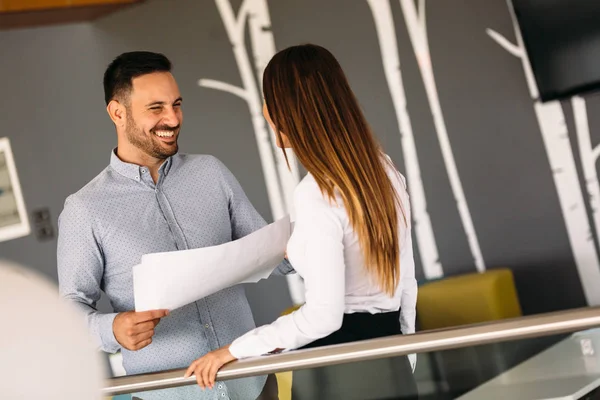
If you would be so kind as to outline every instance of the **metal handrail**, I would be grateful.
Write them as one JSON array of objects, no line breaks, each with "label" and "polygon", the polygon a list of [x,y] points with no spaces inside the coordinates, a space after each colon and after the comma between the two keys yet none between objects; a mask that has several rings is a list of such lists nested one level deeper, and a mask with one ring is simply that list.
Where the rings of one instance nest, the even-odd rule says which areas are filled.
[{"label": "metal handrail", "polygon": [[[577,331],[600,326],[600,307],[587,307],[578,309],[541,314],[518,318],[440,330],[424,331],[416,334],[393,336],[383,338],[303,350],[292,351],[279,354],[240,360],[224,366],[217,374],[217,380],[227,380],[273,373],[391,357],[417,353],[445,350],[527,338],[546,336]],[[107,379],[103,394],[110,395],[126,394],[143,391],[171,388],[196,384],[195,377],[184,378],[185,369],[175,370]]]}]

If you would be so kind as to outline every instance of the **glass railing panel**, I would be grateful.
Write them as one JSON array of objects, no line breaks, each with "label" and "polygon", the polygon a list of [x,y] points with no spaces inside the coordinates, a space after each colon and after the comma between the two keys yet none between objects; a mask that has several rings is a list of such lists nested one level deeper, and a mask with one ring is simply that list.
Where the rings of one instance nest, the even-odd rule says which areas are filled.
[{"label": "glass railing panel", "polygon": [[[565,339],[565,335],[554,336],[513,341],[419,354],[417,358],[417,365],[413,375],[420,399],[438,400],[456,399],[517,366],[560,342]],[[292,399],[297,400],[319,399],[378,400],[415,398],[411,383],[403,369],[404,357],[389,357],[381,359],[355,362],[296,371],[292,375]],[[489,399],[476,393],[471,399]],[[516,397],[497,397],[505,399]]]},{"label": "glass railing panel", "polygon": [[[130,399],[133,395],[143,400],[176,398],[181,399],[255,399],[258,393],[239,389],[240,385],[229,379],[259,375],[274,374],[279,399],[310,400],[322,399],[367,400],[403,399],[414,398],[413,379],[420,399],[459,399],[464,400],[485,399],[588,398],[600,385],[600,329],[581,330],[577,328],[600,325],[597,310],[589,309],[570,314],[550,314],[532,319],[525,319],[440,331],[432,331],[415,335],[293,352],[240,361],[225,367],[219,375],[221,379],[211,397],[197,388],[193,379],[182,379],[183,370],[120,378],[107,381],[108,394],[122,394],[116,400]],[[405,353],[420,351],[414,374],[407,370]],[[565,316],[575,318],[569,321]]]},{"label": "glass railing panel", "polygon": [[[532,349],[537,352],[513,366],[506,365],[506,368],[499,368],[495,377],[456,397],[461,400],[487,399],[491,400],[508,399],[596,399],[600,398],[600,394],[598,390],[600,386],[600,329],[591,329],[574,333],[565,337],[557,336],[546,338],[543,348],[539,352],[535,345],[540,342],[541,338],[536,339],[532,346],[528,345],[517,348],[516,355],[531,353]],[[520,340],[517,344],[524,344]]]},{"label": "glass railing panel", "polygon": [[[459,399],[463,400],[530,399],[588,398],[600,385],[600,330],[589,330],[570,334],[565,334],[518,340],[419,354],[415,370],[411,377],[406,372],[404,356],[390,357],[275,373],[279,399],[308,400],[326,399],[331,400],[381,400],[414,398],[413,379],[420,399],[435,400]],[[151,391],[139,391],[112,397],[113,400],[128,400],[135,398],[145,400],[175,398],[180,399],[203,399],[208,394],[195,386],[192,382],[187,386]],[[233,381],[218,382],[215,388],[216,398],[239,399],[252,399],[256,397],[231,389]]]}]

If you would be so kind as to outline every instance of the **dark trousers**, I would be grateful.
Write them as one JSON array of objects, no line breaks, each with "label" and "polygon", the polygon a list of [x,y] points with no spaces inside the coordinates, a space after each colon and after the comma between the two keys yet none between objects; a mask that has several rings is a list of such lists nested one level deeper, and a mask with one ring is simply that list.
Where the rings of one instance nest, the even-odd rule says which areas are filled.
[{"label": "dark trousers", "polygon": [[402,334],[401,330],[399,318],[400,311],[395,312],[381,313],[376,314],[364,313],[360,313],[344,314],[342,325],[339,330],[325,337],[315,341],[302,348],[311,348],[324,346],[378,338]]},{"label": "dark trousers", "polygon": [[[324,338],[315,341],[303,347],[303,349],[346,343],[383,337],[402,334],[400,324],[400,311],[374,314],[366,313],[359,313],[345,314],[341,328],[337,331]],[[402,382],[403,392],[408,394],[401,399],[418,399],[418,393],[416,383],[414,379],[411,366],[407,356],[402,356],[399,360],[398,381]]]}]

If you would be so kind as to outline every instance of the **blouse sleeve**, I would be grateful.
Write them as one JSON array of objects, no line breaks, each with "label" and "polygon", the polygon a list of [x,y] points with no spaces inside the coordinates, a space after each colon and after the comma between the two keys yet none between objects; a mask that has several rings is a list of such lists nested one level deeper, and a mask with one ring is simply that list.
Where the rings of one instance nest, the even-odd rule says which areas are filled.
[{"label": "blouse sleeve", "polygon": [[294,251],[288,247],[288,254],[293,265],[303,276],[305,287],[305,304],[293,313],[280,317],[273,323],[256,328],[235,340],[228,350],[238,359],[261,355],[276,351],[282,351],[296,349],[337,331],[341,326],[345,309],[345,272],[343,238],[343,227],[340,219],[336,214],[334,208],[321,198],[297,196],[296,201],[297,218],[294,233]]}]

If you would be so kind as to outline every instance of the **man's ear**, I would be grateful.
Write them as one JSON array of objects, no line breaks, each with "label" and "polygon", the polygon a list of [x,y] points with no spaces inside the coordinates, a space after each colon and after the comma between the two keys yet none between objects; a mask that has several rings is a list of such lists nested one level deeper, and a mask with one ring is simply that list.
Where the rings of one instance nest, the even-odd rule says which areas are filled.
[{"label": "man's ear", "polygon": [[109,103],[107,106],[107,111],[111,119],[116,126],[120,127],[124,127],[126,123],[127,112],[126,108],[123,104],[118,101],[113,99]]}]

